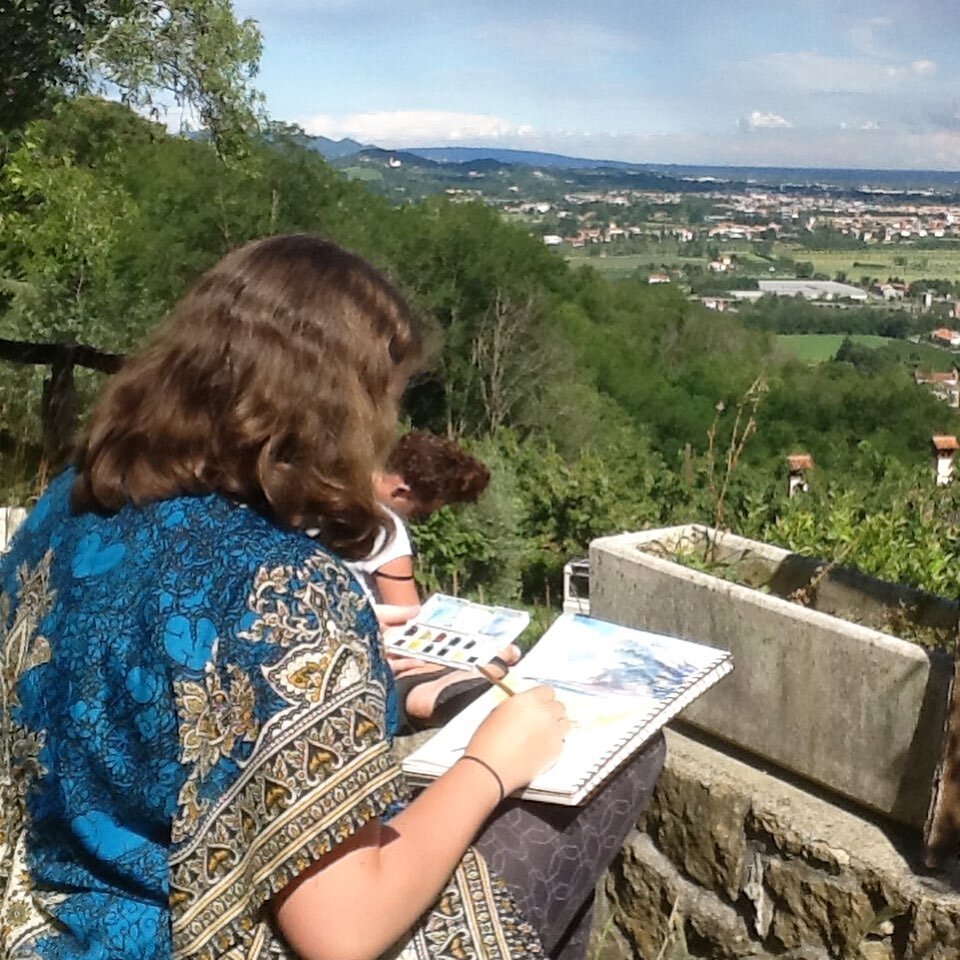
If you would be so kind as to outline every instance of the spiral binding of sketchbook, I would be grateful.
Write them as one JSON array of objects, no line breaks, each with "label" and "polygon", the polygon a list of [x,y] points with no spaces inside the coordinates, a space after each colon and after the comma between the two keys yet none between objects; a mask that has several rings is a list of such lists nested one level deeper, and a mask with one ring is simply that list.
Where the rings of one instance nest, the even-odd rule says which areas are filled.
[{"label": "spiral binding of sketchbook", "polygon": [[[709,646],[626,627],[582,615],[563,614],[510,674],[509,683],[516,691],[541,683],[551,685],[566,706],[573,724],[559,759],[520,794],[523,798],[567,805],[581,805],[603,781],[691,702],[701,696],[734,667],[729,653]],[[425,783],[442,774],[460,757],[481,721],[506,695],[494,687],[403,761],[403,768],[414,783]]]}]

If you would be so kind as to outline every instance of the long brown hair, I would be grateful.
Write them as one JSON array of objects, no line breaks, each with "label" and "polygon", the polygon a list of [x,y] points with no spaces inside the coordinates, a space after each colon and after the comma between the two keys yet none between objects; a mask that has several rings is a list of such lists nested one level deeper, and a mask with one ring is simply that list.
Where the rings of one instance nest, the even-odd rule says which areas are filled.
[{"label": "long brown hair", "polygon": [[196,282],[144,350],[128,359],[100,396],[75,457],[74,510],[112,512],[128,503],[139,504],[184,495],[219,492],[256,508],[284,526],[319,528],[321,540],[350,558],[369,554],[382,520],[370,480],[394,439],[398,399],[421,348],[418,332],[407,304],[387,279],[368,262],[333,243],[308,234],[261,239],[232,252]]}]

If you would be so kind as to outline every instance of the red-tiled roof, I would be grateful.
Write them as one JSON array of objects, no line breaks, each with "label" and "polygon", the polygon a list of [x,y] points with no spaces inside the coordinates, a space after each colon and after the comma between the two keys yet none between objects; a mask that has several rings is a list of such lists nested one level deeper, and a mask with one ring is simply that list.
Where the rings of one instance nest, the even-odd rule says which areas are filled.
[{"label": "red-tiled roof", "polygon": [[935,449],[939,452],[957,451],[960,447],[956,436],[948,435],[934,435],[932,438],[932,443]]},{"label": "red-tiled roof", "polygon": [[806,453],[788,455],[787,460],[790,471],[797,471],[811,469],[815,466],[812,456]]},{"label": "red-tiled roof", "polygon": [[960,381],[960,376],[956,370],[944,372],[938,371],[925,372],[915,369],[914,372],[914,378],[917,383],[937,383],[958,384]]}]

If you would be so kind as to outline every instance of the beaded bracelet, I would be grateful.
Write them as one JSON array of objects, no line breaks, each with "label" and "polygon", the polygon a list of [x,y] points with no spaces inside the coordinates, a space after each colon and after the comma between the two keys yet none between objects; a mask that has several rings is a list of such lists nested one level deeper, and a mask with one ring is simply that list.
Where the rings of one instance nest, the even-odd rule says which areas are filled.
[{"label": "beaded bracelet", "polygon": [[494,778],[498,786],[499,792],[499,796],[498,803],[503,801],[505,796],[504,783],[499,775],[490,764],[476,756],[465,754],[458,759],[474,761],[486,769]]}]

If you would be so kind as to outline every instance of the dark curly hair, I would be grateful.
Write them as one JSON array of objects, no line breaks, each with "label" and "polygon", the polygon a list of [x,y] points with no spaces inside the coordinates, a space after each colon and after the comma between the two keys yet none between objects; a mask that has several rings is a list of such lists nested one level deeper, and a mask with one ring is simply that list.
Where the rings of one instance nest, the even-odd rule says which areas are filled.
[{"label": "dark curly hair", "polygon": [[487,487],[490,479],[490,472],[483,462],[467,453],[454,442],[425,431],[411,431],[399,439],[386,462],[386,469],[401,476],[415,498],[425,503],[455,504],[475,502]]},{"label": "dark curly hair", "polygon": [[309,234],[263,238],[232,252],[196,282],[144,350],[130,357],[102,393],[75,454],[74,510],[112,512],[126,505],[217,491],[261,511],[283,526],[319,529],[321,541],[349,557],[367,556],[383,523],[370,478],[391,447],[400,395],[420,352],[420,337],[408,306],[393,285],[368,262],[333,243]]}]

